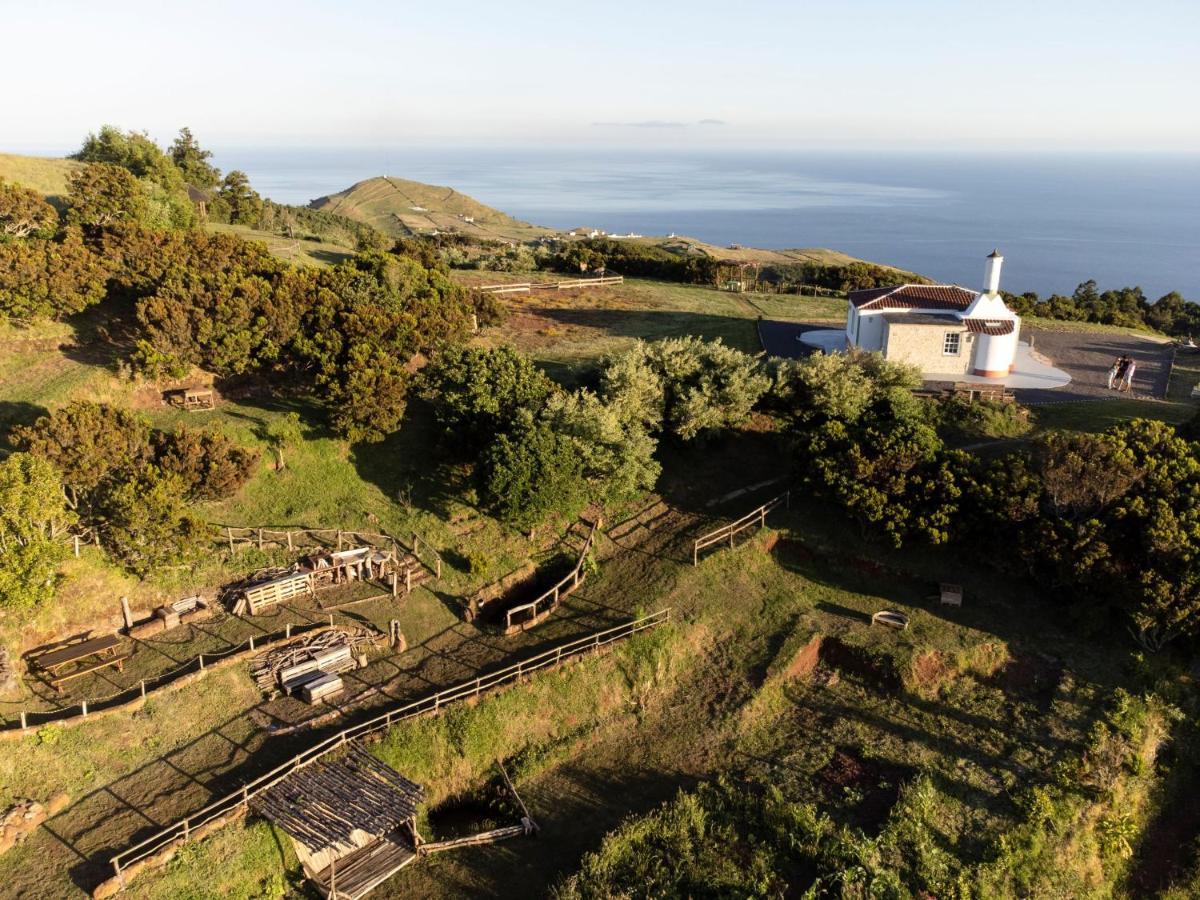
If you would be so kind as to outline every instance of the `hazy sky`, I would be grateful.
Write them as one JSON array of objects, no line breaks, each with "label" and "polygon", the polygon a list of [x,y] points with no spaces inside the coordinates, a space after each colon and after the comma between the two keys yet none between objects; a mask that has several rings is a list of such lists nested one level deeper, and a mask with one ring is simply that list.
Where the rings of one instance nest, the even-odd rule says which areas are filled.
[{"label": "hazy sky", "polygon": [[399,146],[468,144],[665,147],[1056,150],[1060,149],[1200,151],[1200,3],[1193,1],[968,0],[733,2],[555,2],[439,0],[236,2],[0,0],[6,82],[0,93],[0,150],[67,151],[103,122],[146,131],[166,141],[185,123],[209,145]]}]

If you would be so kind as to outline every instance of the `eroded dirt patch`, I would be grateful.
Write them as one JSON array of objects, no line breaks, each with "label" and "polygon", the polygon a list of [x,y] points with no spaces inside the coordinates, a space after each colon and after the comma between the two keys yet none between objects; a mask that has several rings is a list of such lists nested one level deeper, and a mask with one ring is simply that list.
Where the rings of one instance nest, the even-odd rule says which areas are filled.
[{"label": "eroded dirt patch", "polygon": [[1048,708],[1065,671],[1061,662],[1043,654],[1024,653],[1015,655],[993,676],[992,682],[1011,699],[1031,702]]},{"label": "eroded dirt patch", "polygon": [[881,760],[864,758],[858,751],[848,747],[838,747],[829,762],[816,773],[817,782],[825,798],[847,810],[851,824],[870,834],[878,833],[899,796],[902,785],[912,774],[909,769]]}]

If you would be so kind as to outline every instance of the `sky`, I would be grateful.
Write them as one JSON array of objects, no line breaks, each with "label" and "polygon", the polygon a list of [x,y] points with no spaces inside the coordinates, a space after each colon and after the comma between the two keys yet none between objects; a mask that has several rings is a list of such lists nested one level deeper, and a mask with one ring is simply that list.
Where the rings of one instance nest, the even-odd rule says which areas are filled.
[{"label": "sky", "polygon": [[106,123],[147,132],[165,143],[185,124],[208,146],[321,147],[471,146],[693,149],[1200,152],[1200,118],[1194,110],[1200,81],[1200,4],[1193,0],[949,2],[945,0],[811,2],[618,0],[603,3],[453,0],[328,0],[168,2],[0,0],[7,79],[0,96],[0,151],[69,153],[86,133]]}]

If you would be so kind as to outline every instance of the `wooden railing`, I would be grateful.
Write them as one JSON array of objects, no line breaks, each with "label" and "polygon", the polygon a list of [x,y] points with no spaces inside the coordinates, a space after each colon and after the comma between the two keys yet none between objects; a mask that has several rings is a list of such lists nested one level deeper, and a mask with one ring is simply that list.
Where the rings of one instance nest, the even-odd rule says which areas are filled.
[{"label": "wooden railing", "polygon": [[743,530],[756,524],[760,527],[765,526],[765,520],[768,513],[782,504],[786,507],[790,506],[790,490],[767,502],[733,522],[729,523],[695,539],[693,551],[693,565],[697,566],[700,551],[710,546],[728,541],[730,547],[734,547],[734,536]]},{"label": "wooden railing", "polygon": [[560,290],[594,286],[602,286],[622,284],[624,280],[623,276],[617,275],[591,278],[568,279],[555,282],[533,283],[529,282],[488,285],[483,285],[475,288],[481,292],[495,294],[520,293],[527,293],[538,290]]},{"label": "wooden railing", "polygon": [[500,670],[484,675],[383,713],[331,736],[233,792],[150,836],[110,859],[114,873],[124,886],[124,871],[134,864],[159,852],[174,841],[187,841],[203,826],[248,805],[250,800],[290,775],[352,741],[388,728],[397,723],[428,713],[436,713],[444,706],[517,681],[534,672],[559,665],[563,661],[628,638],[640,632],[667,623],[670,618],[670,607],[633,621],[567,642]]},{"label": "wooden railing", "polygon": [[535,600],[513,607],[506,612],[506,631],[513,627],[514,614],[527,613],[527,619],[532,620],[556,607],[563,591],[570,586],[570,590],[576,589],[584,578],[583,567],[592,546],[597,529],[601,523],[599,516],[593,524],[575,565],[563,578]]}]

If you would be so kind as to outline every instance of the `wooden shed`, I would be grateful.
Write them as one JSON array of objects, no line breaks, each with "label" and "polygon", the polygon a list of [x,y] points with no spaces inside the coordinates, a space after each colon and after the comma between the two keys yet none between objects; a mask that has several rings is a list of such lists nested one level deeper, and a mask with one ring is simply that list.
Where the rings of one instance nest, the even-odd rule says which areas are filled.
[{"label": "wooden shed", "polygon": [[292,838],[303,869],[323,896],[358,900],[416,858],[422,840],[416,825],[417,806],[424,800],[424,788],[408,780],[355,743],[350,745],[348,752],[338,760],[315,762],[289,775],[251,801],[251,808],[283,829]]}]

